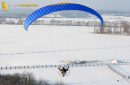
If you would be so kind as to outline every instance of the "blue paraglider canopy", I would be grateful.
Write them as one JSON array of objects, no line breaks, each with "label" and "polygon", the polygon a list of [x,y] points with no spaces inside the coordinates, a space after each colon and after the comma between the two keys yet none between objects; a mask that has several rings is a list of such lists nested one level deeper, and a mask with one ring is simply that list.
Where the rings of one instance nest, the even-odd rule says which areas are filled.
[{"label": "blue paraglider canopy", "polygon": [[104,23],[104,22],[102,17],[99,13],[92,9],[86,6],[80,4],[72,3],[66,3],[62,4],[56,4],[43,7],[35,11],[27,17],[24,23],[24,26],[26,30],[27,31],[30,25],[39,18],[48,14],[55,12],[69,10],[77,10],[91,13],[92,14],[99,18],[101,22],[102,27]]}]

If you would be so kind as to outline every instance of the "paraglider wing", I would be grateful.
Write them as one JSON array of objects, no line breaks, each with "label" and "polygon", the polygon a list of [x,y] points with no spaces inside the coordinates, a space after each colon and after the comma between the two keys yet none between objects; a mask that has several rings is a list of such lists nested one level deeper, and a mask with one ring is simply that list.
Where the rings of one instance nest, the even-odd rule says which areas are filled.
[{"label": "paraglider wing", "polygon": [[60,11],[71,10],[77,10],[91,13],[92,14],[99,18],[101,22],[102,27],[104,23],[103,19],[99,13],[98,13],[94,10],[86,6],[79,4],[70,3],[66,3],[64,4],[56,4],[47,6],[39,9],[35,11],[27,17],[24,23],[24,26],[27,31],[28,29],[28,27],[36,20],[41,17],[51,13]]}]

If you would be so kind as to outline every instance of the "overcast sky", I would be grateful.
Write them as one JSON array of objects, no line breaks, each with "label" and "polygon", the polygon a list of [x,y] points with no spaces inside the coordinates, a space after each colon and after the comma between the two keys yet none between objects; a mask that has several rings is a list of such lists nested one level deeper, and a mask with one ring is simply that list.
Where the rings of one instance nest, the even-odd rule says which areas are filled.
[{"label": "overcast sky", "polygon": [[130,0],[4,0],[6,1],[10,4],[14,4],[25,3],[37,3],[41,5],[42,6],[44,6],[50,4],[61,2],[73,2],[83,4],[95,9],[99,9],[110,10],[125,11],[130,11]]}]

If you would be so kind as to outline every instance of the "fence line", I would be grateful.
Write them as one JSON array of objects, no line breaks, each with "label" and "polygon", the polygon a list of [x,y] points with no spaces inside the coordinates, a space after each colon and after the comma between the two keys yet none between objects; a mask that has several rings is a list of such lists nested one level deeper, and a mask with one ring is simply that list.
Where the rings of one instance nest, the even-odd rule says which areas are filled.
[{"label": "fence line", "polygon": [[106,63],[100,62],[102,63],[92,63],[78,64],[68,64],[54,65],[34,65],[20,66],[10,66],[0,67],[0,70],[11,70],[24,69],[35,69],[48,68],[58,68],[59,66],[63,66],[76,67],[96,67],[100,66],[113,65],[126,65],[130,64],[130,62],[121,62],[116,64],[114,63],[115,64],[111,63]]}]

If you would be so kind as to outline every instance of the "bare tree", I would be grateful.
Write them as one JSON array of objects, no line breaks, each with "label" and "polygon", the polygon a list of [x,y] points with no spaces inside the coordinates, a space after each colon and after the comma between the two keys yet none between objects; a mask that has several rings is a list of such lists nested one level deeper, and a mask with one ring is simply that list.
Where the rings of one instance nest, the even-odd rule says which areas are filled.
[{"label": "bare tree", "polygon": [[123,29],[123,33],[126,34],[130,33],[129,32],[129,30],[130,24],[129,26],[128,22],[124,21],[125,22],[122,22]]}]

